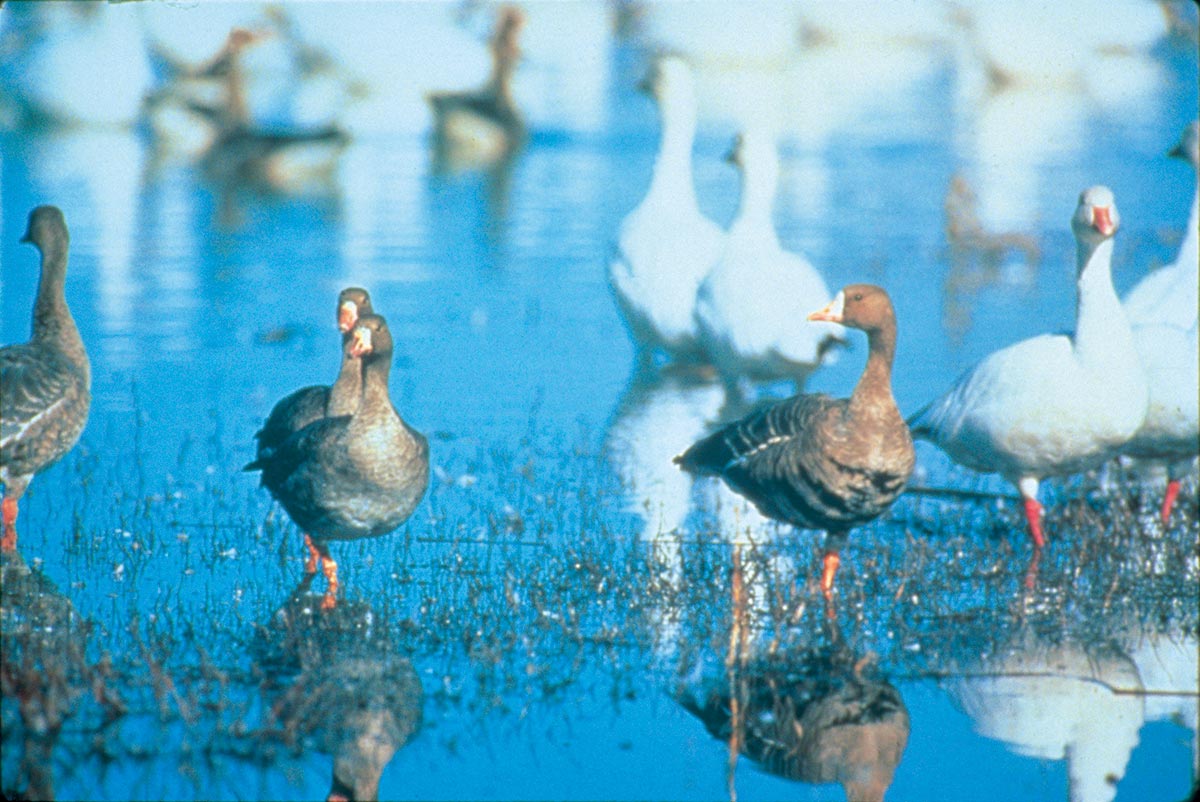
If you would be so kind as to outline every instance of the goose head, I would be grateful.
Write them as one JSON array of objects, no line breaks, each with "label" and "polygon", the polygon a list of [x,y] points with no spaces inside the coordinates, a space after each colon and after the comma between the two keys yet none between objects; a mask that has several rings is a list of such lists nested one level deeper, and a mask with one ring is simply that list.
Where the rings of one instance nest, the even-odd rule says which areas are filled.
[{"label": "goose head", "polygon": [[68,236],[64,215],[58,207],[47,205],[37,207],[30,212],[26,231],[19,241],[23,243],[31,243],[44,251],[48,244],[61,239],[65,242]]},{"label": "goose head", "polygon": [[1119,228],[1120,218],[1112,191],[1107,186],[1097,185],[1084,190],[1081,194],[1072,221],[1072,227],[1076,237],[1081,243],[1094,247],[1102,242],[1111,238]]},{"label": "goose head", "polygon": [[847,286],[837,293],[831,302],[823,308],[808,315],[808,320],[833,322],[861,330],[868,333],[890,329],[894,330],[896,325],[894,309],[886,291],[878,286],[866,284],[856,284]]},{"label": "goose head", "polygon": [[350,340],[351,353],[367,362],[383,361],[390,362],[393,349],[393,341],[385,319],[381,315],[371,314],[360,315],[354,327]]},{"label": "goose head", "polygon": [[339,330],[344,334],[349,334],[354,328],[360,316],[371,314],[373,310],[369,294],[366,290],[358,287],[350,287],[342,290],[339,295],[337,313]]}]

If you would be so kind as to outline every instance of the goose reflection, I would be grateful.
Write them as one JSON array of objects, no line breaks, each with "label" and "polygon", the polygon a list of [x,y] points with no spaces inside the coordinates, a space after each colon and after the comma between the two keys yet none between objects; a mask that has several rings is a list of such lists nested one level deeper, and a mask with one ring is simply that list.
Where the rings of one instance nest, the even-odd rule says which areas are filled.
[{"label": "goose reflection", "polygon": [[411,661],[399,656],[386,621],[382,621],[367,603],[347,600],[330,610],[321,609],[321,595],[310,592],[311,575],[304,580],[260,632],[260,664],[267,669],[300,671],[270,707],[271,724],[282,731],[287,742],[313,748],[334,758],[327,801],[377,800],[382,772],[393,756],[415,736],[421,726],[424,691]]},{"label": "goose reflection", "polygon": [[911,727],[909,715],[898,690],[877,674],[872,655],[857,655],[843,640],[835,621],[827,621],[824,642],[769,656],[753,657],[729,676],[694,688],[683,687],[676,691],[676,701],[700,720],[713,737],[737,745],[737,750],[770,773],[792,780],[811,784],[839,783],[850,802],[877,802],[883,799],[906,747]]},{"label": "goose reflection", "polygon": [[1200,656],[1200,644],[1195,634],[1138,629],[1138,634],[1129,638],[1129,655],[1137,670],[1145,690],[1145,721],[1172,721],[1191,731],[1192,753],[1192,782],[1194,787],[1200,772],[1200,668],[1197,661]]},{"label": "goose reflection", "polygon": [[1072,802],[1108,802],[1114,798],[1139,735],[1144,716],[1143,684],[1133,660],[1113,643],[1087,644],[1073,640],[1053,644],[1026,631],[1019,632],[1008,645],[956,668],[956,677],[944,683],[951,700],[971,718],[977,734],[1002,742],[1015,753],[1029,757],[1067,761],[1068,797]]},{"label": "goose reflection", "polygon": [[[85,654],[90,630],[71,602],[40,570],[28,566],[17,549],[0,553],[0,685],[4,751],[20,754],[17,783],[19,797],[31,799],[53,799],[55,794],[54,773],[54,753],[65,723],[76,715],[87,692],[96,691],[98,702],[114,703],[101,682],[95,684]],[[11,791],[7,780],[4,791]]]}]

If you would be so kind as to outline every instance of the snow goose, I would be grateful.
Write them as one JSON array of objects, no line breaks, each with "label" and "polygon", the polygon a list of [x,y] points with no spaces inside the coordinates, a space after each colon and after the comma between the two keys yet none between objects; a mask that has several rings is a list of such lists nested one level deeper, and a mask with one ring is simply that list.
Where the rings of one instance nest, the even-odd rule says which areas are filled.
[{"label": "snow goose", "polygon": [[766,407],[705,437],[674,459],[685,472],[720,477],[737,492],[749,498],[763,515],[801,527],[827,530],[821,588],[830,594],[841,548],[851,528],[869,522],[885,511],[904,489],[915,462],[912,439],[892,396],[891,375],[897,332],[895,316],[890,299],[881,287],[863,284],[846,286],[825,308],[811,314],[809,319],[831,321],[867,332],[869,353],[863,374],[849,399],[835,399],[822,394],[801,394]]},{"label": "snow goose", "polygon": [[649,188],[642,202],[624,218],[619,229],[617,257],[609,264],[608,280],[637,346],[646,354],[656,349],[678,359],[694,359],[700,356],[697,325],[693,315],[698,287],[722,253],[723,231],[699,211],[692,180],[692,150],[697,120],[695,90],[690,68],[678,57],[665,57],[658,60],[641,86],[657,99],[661,129],[660,146]]},{"label": "snow goose", "polygon": [[389,401],[388,380],[393,350],[392,337],[382,316],[361,315],[345,348],[350,357],[362,358],[362,396],[358,408],[351,414],[319,419],[292,435],[271,455],[246,465],[246,470],[262,470],[262,483],[305,533],[313,562],[318,558],[329,585],[323,606],[335,607],[338,588],[337,569],[325,541],[358,539],[385,535],[407,520],[423,496],[428,483],[428,446],[426,438],[403,421]]},{"label": "snow goose", "polygon": [[294,433],[321,418],[352,414],[357,408],[361,395],[361,362],[345,346],[360,315],[371,314],[373,310],[368,292],[363,288],[351,287],[341,291],[338,299],[337,314],[338,328],[342,332],[343,352],[342,364],[336,382],[331,386],[308,386],[295,391],[276,403],[255,438],[257,442],[256,459],[261,460],[270,456]]},{"label": "snow goose", "polygon": [[62,212],[53,206],[39,206],[30,213],[27,230],[21,241],[32,243],[41,252],[41,273],[33,313],[31,341],[0,348],[0,482],[5,487],[2,508],[3,533],[0,550],[11,551],[16,549],[18,502],[35,474],[57,462],[74,446],[86,424],[90,407],[90,366],[86,350],[65,299],[64,290],[70,236]]},{"label": "snow goose", "polygon": [[819,364],[827,349],[841,333],[840,327],[805,321],[804,310],[829,302],[830,294],[821,276],[805,258],[782,249],[771,217],[780,164],[773,137],[760,129],[750,129],[737,138],[728,159],[742,170],[740,210],[727,235],[722,255],[699,287],[695,311],[701,334],[702,343],[727,381],[801,376]]},{"label": "snow goose", "polygon": [[[1194,325],[1197,319],[1198,274],[1200,269],[1200,182],[1194,193],[1188,221],[1178,255],[1174,262],[1147,275],[1126,295],[1123,303],[1127,317],[1134,327],[1149,323],[1166,323],[1186,330]],[[1168,154],[1188,161],[1194,174],[1200,161],[1200,122],[1194,121],[1187,126],[1180,142]]]},{"label": "snow goose", "polygon": [[[1153,272],[1141,280],[1125,298],[1124,307],[1132,327],[1135,345],[1142,360],[1149,384],[1149,398],[1145,422],[1123,450],[1124,454],[1166,467],[1167,484],[1159,515],[1165,527],[1168,523],[1183,477],[1190,470],[1200,449],[1200,376],[1197,319],[1198,274],[1200,270],[1197,211],[1198,197],[1194,196],[1184,239],[1175,263]],[[1187,159],[1195,172],[1199,156],[1198,123],[1192,122],[1171,155]]]},{"label": "snow goose", "polygon": [[958,463],[980,472],[997,472],[1016,484],[1021,494],[1031,536],[1039,549],[1044,542],[1037,492],[1041,478],[1076,473],[1101,465],[1132,437],[1145,419],[1148,389],[1131,331],[1111,281],[1111,258],[1119,217],[1111,190],[1097,185],[1082,192],[1071,223],[1077,242],[1077,314],[1073,334],[1039,335],[995,352],[964,374],[949,390],[909,419],[914,436],[932,441]]}]

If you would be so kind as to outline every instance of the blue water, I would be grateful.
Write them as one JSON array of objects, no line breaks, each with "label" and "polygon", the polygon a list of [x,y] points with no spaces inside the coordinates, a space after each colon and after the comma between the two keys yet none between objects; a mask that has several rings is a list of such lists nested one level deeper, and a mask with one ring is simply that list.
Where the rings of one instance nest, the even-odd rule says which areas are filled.
[{"label": "blue water", "polygon": [[[612,36],[605,14],[583,5],[533,7],[518,99],[530,110],[531,139],[505,169],[435,172],[419,96],[374,128],[358,123],[328,182],[302,192],[271,193],[215,179],[185,157],[158,158],[150,130],[10,123],[0,134],[0,341],[24,341],[37,279],[36,251],[17,242],[32,206],[50,202],[63,208],[73,237],[67,296],[93,362],[93,403],[87,430],[70,456],[35,479],[21,506],[19,551],[93,627],[81,641],[89,666],[108,655],[126,713],[104,725],[101,704],[84,694],[53,747],[59,798],[317,798],[329,789],[330,759],[314,734],[290,749],[263,750],[271,706],[296,673],[263,669],[257,646],[302,574],[300,535],[241,466],[252,457],[252,436],[275,401],[298,386],[331,381],[339,361],[332,307],[342,286],[365,285],[397,340],[391,398],[406,420],[431,438],[431,491],[407,525],[384,539],[334,545],[347,600],[366,604],[392,638],[374,661],[411,660],[424,688],[423,727],[382,772],[381,799],[714,799],[729,796],[728,748],[676,702],[681,690],[729,686],[731,547],[707,505],[708,491],[677,490],[668,457],[689,444],[671,439],[687,408],[701,428],[719,415],[720,390],[646,379],[634,369],[634,349],[604,280],[619,222],[644,193],[658,144],[654,106],[633,90],[653,42]],[[1145,652],[1193,651],[1197,639],[1196,484],[1190,481],[1176,525],[1161,537],[1146,509],[1082,483],[1050,487],[1052,543],[1033,592],[1023,590],[1028,548],[1015,508],[905,498],[885,520],[853,534],[839,577],[839,605],[827,614],[811,586],[816,536],[786,531],[746,549],[748,654],[798,664],[834,619],[845,647],[901,693],[912,729],[887,799],[1101,799],[1070,778],[1069,754],[1097,731],[1131,740],[1126,750],[1076,769],[1114,776],[1116,800],[1183,799],[1196,781],[1196,698],[1179,692],[1153,703],[1096,686],[1127,690]],[[784,246],[806,253],[832,287],[867,280],[889,289],[901,326],[894,387],[902,412],[912,412],[988,352],[1030,335],[1073,325],[1073,243],[1067,223],[1080,189],[1101,181],[1114,189],[1122,214],[1113,278],[1120,292],[1175,255],[1193,192],[1193,175],[1163,154],[1197,112],[1196,42],[1176,37],[1154,46],[1155,79],[1124,105],[1058,89],[1054,101],[1077,127],[1032,117],[995,158],[985,109],[956,95],[956,65],[947,47],[930,48],[916,76],[855,108],[801,107],[782,138],[783,175],[775,219]],[[950,258],[943,206],[952,176],[962,174],[983,194],[1015,202],[984,225],[1029,236],[1041,256],[962,276]],[[975,715],[954,679],[992,672],[1058,676],[1037,661],[1045,653],[1091,656],[1101,682],[1024,686],[1055,722],[1075,721],[1069,737],[986,691]],[[721,158],[734,131],[714,66],[694,157],[701,209],[726,226],[737,209],[737,175]],[[739,799],[843,799],[841,787],[782,780],[742,758],[733,779]],[[815,372],[806,389],[845,395],[857,380],[865,350],[859,338],[836,364]],[[971,476],[922,447],[922,483],[1010,491],[998,480]],[[15,699],[5,690],[2,785],[9,792],[24,783]],[[683,532],[647,543],[648,510],[660,503],[688,510]],[[393,9],[453,32],[449,11]],[[638,485],[666,481],[650,506]],[[370,20],[371,8],[352,6],[343,20]],[[1111,646],[1126,656],[1106,664],[1094,654]],[[574,38],[549,35],[555,24],[574,24]],[[413,86],[442,75],[429,65]]]}]

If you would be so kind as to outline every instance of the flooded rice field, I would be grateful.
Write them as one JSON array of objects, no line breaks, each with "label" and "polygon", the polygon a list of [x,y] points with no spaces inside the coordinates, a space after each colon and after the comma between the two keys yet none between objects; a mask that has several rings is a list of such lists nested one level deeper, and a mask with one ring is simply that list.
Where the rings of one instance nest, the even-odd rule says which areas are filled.
[{"label": "flooded rice field", "polygon": [[[699,208],[725,230],[739,210],[739,171],[723,160],[736,133],[768,119],[778,133],[780,172],[773,219],[783,247],[806,255],[832,290],[863,281],[887,288],[900,326],[892,382],[900,412],[912,415],[991,351],[1039,333],[1071,330],[1075,320],[1073,211],[1081,189],[1103,182],[1121,205],[1112,276],[1120,295],[1180,251],[1196,175],[1166,153],[1198,113],[1196,8],[1169,3],[1156,31],[1137,40],[1149,3],[1118,4],[1082,55],[1039,56],[1036,23],[1005,22],[1053,76],[1027,80],[986,71],[987,4],[928,2],[900,16],[847,13],[845,4],[528,3],[512,91],[527,130],[508,153],[468,155],[443,149],[423,94],[481,83],[497,8],[491,4],[96,4],[84,11],[8,2],[0,11],[0,341],[28,340],[39,254],[20,240],[35,205],[60,206],[72,238],[66,296],[91,360],[92,411],[77,446],[34,479],[21,501],[16,550],[3,552],[0,788],[7,797],[82,799],[592,799],[1185,800],[1197,787],[1200,510],[1193,464],[1168,524],[1159,521],[1163,481],[1126,462],[1043,484],[1046,548],[1032,549],[1018,492],[1007,481],[960,467],[922,442],[909,490],[877,520],[850,532],[832,595],[821,593],[823,534],[767,521],[716,479],[692,479],[671,458],[758,399],[791,394],[791,381],[730,388],[712,374],[641,357],[606,279],[622,220],[645,196],[660,148],[655,103],[635,88],[660,51],[682,53],[695,72],[698,121],[692,168]],[[334,302],[346,286],[366,287],[396,341],[389,388],[395,409],[430,441],[430,485],[414,514],[390,535],[331,543],[341,594],[327,610],[324,577],[306,574],[303,535],[245,465],[255,459],[254,435],[278,398],[338,373]],[[266,54],[217,68],[223,41],[238,26],[325,59],[320,77],[283,72]],[[849,395],[868,356],[865,336],[848,330],[848,345],[803,381],[805,391]],[[251,123],[214,122],[180,78],[246,93]]]}]

